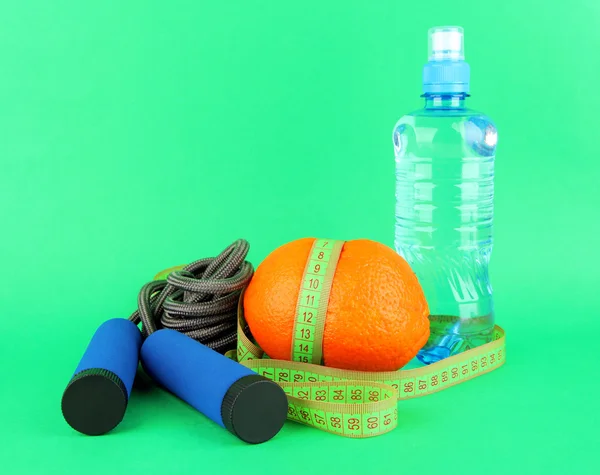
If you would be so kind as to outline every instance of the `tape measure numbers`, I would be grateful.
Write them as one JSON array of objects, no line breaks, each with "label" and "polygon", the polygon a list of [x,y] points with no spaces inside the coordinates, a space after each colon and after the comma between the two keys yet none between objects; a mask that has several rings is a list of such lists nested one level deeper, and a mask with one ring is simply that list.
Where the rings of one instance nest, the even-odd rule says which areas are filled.
[{"label": "tape measure numbers", "polygon": [[489,372],[501,366],[505,360],[505,333],[499,326],[495,326],[492,342],[424,367],[390,372],[367,372],[343,370],[321,366],[322,352],[322,339],[329,294],[335,271],[343,246],[343,241],[318,239],[313,243],[305,268],[297,304],[292,342],[292,361],[270,359],[245,331],[248,327],[243,316],[243,292],[238,307],[238,349],[228,355],[235,360],[262,375],[280,384],[288,396],[288,418],[319,429],[348,437],[360,438],[377,436],[393,430],[398,424],[397,402],[401,400],[423,396],[439,391]]}]

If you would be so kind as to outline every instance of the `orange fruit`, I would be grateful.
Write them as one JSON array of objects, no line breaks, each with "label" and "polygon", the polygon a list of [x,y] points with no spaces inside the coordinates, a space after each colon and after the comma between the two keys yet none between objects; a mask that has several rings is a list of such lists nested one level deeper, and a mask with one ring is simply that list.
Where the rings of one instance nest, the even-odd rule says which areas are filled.
[{"label": "orange fruit", "polygon": [[[411,360],[423,346],[429,337],[429,310],[421,285],[407,262],[392,249],[378,242],[363,239],[345,242],[333,279],[323,335],[323,364],[334,368],[370,371],[393,371],[399,369]],[[256,341],[270,358],[290,360],[296,306],[303,273],[314,238],[304,238],[286,244],[276,249],[258,266],[252,279],[245,292],[243,305],[246,320]]]}]

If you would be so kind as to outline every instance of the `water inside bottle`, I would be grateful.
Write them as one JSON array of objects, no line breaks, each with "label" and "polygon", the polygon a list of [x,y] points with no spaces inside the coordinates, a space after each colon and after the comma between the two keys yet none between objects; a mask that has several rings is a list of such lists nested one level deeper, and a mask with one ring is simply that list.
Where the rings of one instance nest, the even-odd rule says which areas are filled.
[{"label": "water inside bottle", "polygon": [[494,181],[494,159],[497,136],[495,127],[488,117],[464,107],[465,94],[442,96],[432,95],[426,99],[426,108],[401,118],[394,130],[394,144],[396,160],[396,203],[395,248],[411,266],[423,287],[430,309],[431,337],[418,356],[420,361],[428,364],[491,341],[494,322],[492,291],[488,270],[492,246],[492,236]]}]

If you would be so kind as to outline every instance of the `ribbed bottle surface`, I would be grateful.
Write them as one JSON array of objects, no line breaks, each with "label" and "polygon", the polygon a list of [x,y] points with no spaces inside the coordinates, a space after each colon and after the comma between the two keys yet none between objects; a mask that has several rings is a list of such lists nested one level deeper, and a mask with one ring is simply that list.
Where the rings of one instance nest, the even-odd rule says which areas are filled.
[{"label": "ribbed bottle surface", "polygon": [[488,273],[488,266],[492,249],[492,235],[496,130],[490,119],[476,112],[464,108],[464,98],[447,99],[447,107],[440,107],[446,99],[438,98],[438,107],[426,108],[403,117],[396,125],[393,136],[396,161],[396,198],[395,249],[408,261],[423,287],[430,308],[431,334],[429,342],[419,355],[421,362],[430,363],[490,341],[494,324],[492,289]]}]

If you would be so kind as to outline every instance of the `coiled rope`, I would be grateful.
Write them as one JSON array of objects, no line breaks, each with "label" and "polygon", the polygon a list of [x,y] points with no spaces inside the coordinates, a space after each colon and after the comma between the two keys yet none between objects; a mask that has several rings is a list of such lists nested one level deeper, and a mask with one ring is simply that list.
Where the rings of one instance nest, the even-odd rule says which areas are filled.
[{"label": "coiled rope", "polygon": [[180,270],[171,271],[166,280],[155,280],[144,285],[138,294],[138,309],[128,318],[136,324],[142,323],[142,332],[145,338],[160,328],[168,328],[183,333],[218,352],[223,353],[235,347],[237,338],[236,332],[238,303],[242,291],[250,281],[254,272],[253,265],[245,260],[249,250],[249,244],[246,240],[240,239],[231,244],[215,258],[204,258],[191,263]]}]

